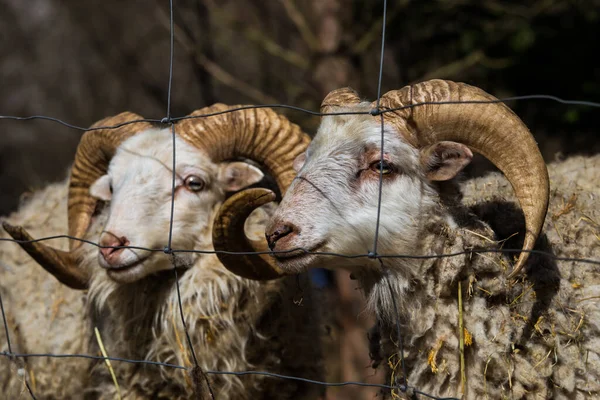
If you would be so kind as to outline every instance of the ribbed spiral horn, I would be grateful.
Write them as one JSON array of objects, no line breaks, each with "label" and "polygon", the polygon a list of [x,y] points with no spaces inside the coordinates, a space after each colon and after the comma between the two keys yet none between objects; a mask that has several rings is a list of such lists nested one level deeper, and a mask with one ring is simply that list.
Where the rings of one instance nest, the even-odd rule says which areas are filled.
[{"label": "ribbed spiral horn", "polygon": [[329,113],[333,111],[338,107],[349,107],[356,104],[360,103],[360,99],[356,91],[348,87],[334,90],[329,93],[321,103],[321,113]]},{"label": "ribbed spiral horn", "polygon": [[438,102],[468,102],[472,104],[428,104],[405,108],[384,114],[385,122],[394,126],[414,147],[421,148],[442,141],[452,141],[461,143],[490,160],[506,177],[511,184],[525,216],[525,237],[523,249],[509,277],[514,277],[524,266],[540,232],[547,212],[549,197],[549,180],[546,166],[537,144],[525,124],[507,106],[479,88],[462,83],[442,80],[431,80],[386,93],[380,100],[381,109],[393,109],[421,103]]},{"label": "ribbed spiral horn", "polygon": [[[96,180],[107,172],[108,165],[117,148],[123,141],[139,132],[149,128],[150,124],[143,122],[130,123],[143,118],[135,114],[126,112],[113,117],[106,118],[94,124],[91,128],[107,127],[107,129],[95,129],[87,131],[82,137],[77,149],[74,162],[71,171],[68,199],[68,217],[69,237],[82,238],[88,229],[97,200],[89,194],[89,188]],[[34,242],[30,234],[22,226],[13,226],[6,223],[2,226],[21,246],[35,261],[64,284],[74,289],[87,289],[90,277],[78,266],[74,251],[81,245],[80,241],[71,239],[69,242],[70,248],[68,252],[55,249],[40,242]]]},{"label": "ribbed spiral horn", "polygon": [[[241,106],[216,105],[197,111],[190,115],[217,113],[217,115],[180,121],[177,126],[177,133],[190,143],[205,150],[214,162],[219,162],[240,157],[248,158],[261,164],[275,179],[283,196],[295,176],[293,161],[300,154],[305,151],[311,139],[295,124],[291,123],[288,119],[268,108],[250,108],[227,112]],[[219,258],[225,267],[240,276],[259,280],[270,279],[280,276],[281,272],[273,260],[268,256],[250,255],[230,255],[222,252],[241,251],[264,251],[268,249],[265,241],[255,241],[248,239],[244,233],[244,222],[254,209],[275,199],[274,193],[266,189],[248,189],[231,197],[222,205],[214,222],[213,235],[213,244]]]},{"label": "ribbed spiral horn", "polygon": [[[540,232],[547,212],[549,193],[549,181],[546,166],[534,138],[521,120],[506,106],[497,99],[480,89],[466,84],[440,80],[431,80],[386,93],[380,100],[381,110],[398,109],[384,114],[385,121],[396,128],[410,144],[419,149],[441,141],[452,141],[461,143],[486,157],[503,172],[513,187],[525,216],[525,239],[522,252],[509,278],[514,277],[524,266]],[[351,107],[361,101],[353,89],[343,88],[331,92],[322,102],[321,113],[335,112],[337,107]],[[264,198],[264,193],[254,191],[246,203],[236,196],[236,208],[252,210],[251,204],[259,202]],[[243,246],[237,247],[237,251],[265,251],[267,246],[247,243]],[[410,107],[414,104],[448,102],[453,104],[427,104]],[[239,233],[244,224],[239,224],[235,230]],[[272,276],[278,271],[274,265]]]},{"label": "ribbed spiral horn", "polygon": [[[261,164],[275,178],[282,195],[294,178],[293,161],[297,155],[305,150],[310,140],[299,128],[284,117],[267,108],[249,108],[231,112],[227,111],[241,106],[227,106],[219,104],[195,111],[189,117],[211,114],[218,114],[209,117],[187,118],[175,123],[175,132],[192,145],[205,151],[214,163],[240,157],[251,159]],[[110,161],[119,145],[128,138],[151,127],[147,122],[129,123],[143,118],[131,113],[123,113],[94,124],[92,128],[104,126],[119,126],[114,129],[97,129],[84,134],[78,147],[71,175],[68,205],[69,235],[80,238],[88,229],[97,200],[89,194],[89,188],[97,179],[106,173]],[[37,262],[60,281],[73,288],[86,289],[89,278],[77,266],[77,261],[73,253],[82,242],[70,240],[70,252],[59,251],[38,242],[20,244]],[[256,193],[249,192],[232,198],[223,208],[225,214],[215,220],[215,248],[227,250],[241,245],[241,232],[246,245],[263,249],[259,243],[250,241],[243,234],[243,224],[247,216],[236,215],[240,198],[248,199]],[[258,279],[269,279],[280,273],[268,257],[245,256],[241,257],[231,257],[219,253],[219,257],[226,267],[242,276],[249,275]],[[30,241],[34,239],[21,227],[15,227],[5,224],[5,230],[18,241]],[[255,208],[260,200],[261,205],[273,199],[272,192],[262,189],[266,194],[252,203]]]}]

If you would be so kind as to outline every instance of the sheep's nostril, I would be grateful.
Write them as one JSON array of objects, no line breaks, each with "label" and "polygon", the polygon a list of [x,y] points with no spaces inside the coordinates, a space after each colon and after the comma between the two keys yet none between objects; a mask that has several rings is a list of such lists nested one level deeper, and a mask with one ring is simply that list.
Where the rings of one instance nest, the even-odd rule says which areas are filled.
[{"label": "sheep's nostril", "polygon": [[271,233],[266,233],[266,238],[270,249],[273,250],[278,240],[288,235],[293,232],[293,228],[291,226],[284,224],[279,224],[274,227]]},{"label": "sheep's nostril", "polygon": [[125,249],[121,248],[114,248],[117,246],[126,246],[130,244],[129,240],[124,236],[118,237],[112,234],[104,237],[102,241],[101,239],[100,246],[111,246],[109,247],[104,247],[99,250],[105,260],[109,261],[109,258],[113,257],[120,253]]},{"label": "sheep's nostril", "polygon": [[112,254],[115,249],[111,248],[100,248],[100,250],[99,250],[103,257],[106,259]]}]

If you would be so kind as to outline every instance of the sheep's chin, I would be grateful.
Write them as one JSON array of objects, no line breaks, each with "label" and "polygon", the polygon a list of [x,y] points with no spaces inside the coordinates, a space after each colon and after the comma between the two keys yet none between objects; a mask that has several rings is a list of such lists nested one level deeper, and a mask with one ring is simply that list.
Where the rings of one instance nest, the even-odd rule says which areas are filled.
[{"label": "sheep's chin", "polygon": [[[139,259],[128,265],[122,265],[118,267],[107,267],[103,266],[109,278],[115,282],[123,284],[132,283],[146,278],[154,274],[160,273],[162,271],[172,271],[174,266],[172,258],[158,253],[154,253],[144,258]],[[194,260],[190,254],[177,255],[175,265],[176,269],[182,273],[189,269],[189,267],[193,266]]]},{"label": "sheep's chin", "polygon": [[141,261],[130,266],[122,268],[107,269],[106,271],[109,278],[116,282],[121,283],[131,283],[139,280],[147,276],[149,272],[143,261]]},{"label": "sheep's chin", "polygon": [[292,274],[296,274],[304,272],[313,266],[314,260],[317,256],[310,254],[306,254],[290,259],[277,259],[277,265],[286,273]]},{"label": "sheep's chin", "polygon": [[104,267],[109,278],[118,283],[131,283],[142,279],[161,270],[171,268],[168,262],[162,262],[161,258],[151,255],[144,258],[136,260],[129,264],[111,267]]},{"label": "sheep's chin", "polygon": [[325,242],[322,242],[317,245],[310,248],[308,253],[301,250],[294,251],[287,253],[274,253],[273,255],[276,260],[279,267],[287,273],[294,274],[304,272],[311,268],[319,267],[323,267],[324,258],[329,258],[325,256],[317,254],[313,254],[310,252],[315,252],[322,251],[325,246]]}]

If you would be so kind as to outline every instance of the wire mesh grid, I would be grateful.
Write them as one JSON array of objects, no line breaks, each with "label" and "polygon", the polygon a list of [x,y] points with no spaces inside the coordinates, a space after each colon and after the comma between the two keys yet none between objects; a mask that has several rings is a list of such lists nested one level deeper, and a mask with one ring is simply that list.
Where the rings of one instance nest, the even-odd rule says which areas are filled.
[{"label": "wire mesh grid", "polygon": [[[171,98],[173,74],[174,38],[173,0],[169,0],[170,50],[166,117],[159,119],[139,119],[111,126],[100,126],[89,128],[73,125],[59,119],[41,115],[25,116],[0,116],[0,119],[21,121],[46,120],[60,124],[69,128],[86,132],[107,129],[115,129],[140,122],[159,124],[170,127],[172,136],[173,179],[172,177],[170,220],[167,245],[162,248],[150,248],[135,246],[102,246],[92,241],[68,235],[57,235],[23,241],[5,238],[0,238],[1,242],[28,243],[64,238],[89,244],[101,248],[144,250],[150,252],[163,252],[171,256],[178,298],[179,313],[195,368],[199,368],[198,360],[187,327],[182,304],[175,258],[178,253],[249,255],[301,252],[317,255],[347,258],[362,258],[377,259],[381,266],[388,286],[393,294],[384,260],[392,258],[423,259],[452,257],[480,253],[522,253],[523,249],[479,249],[435,255],[378,254],[378,245],[381,211],[383,180],[383,169],[380,163],[379,176],[378,204],[372,250],[368,249],[362,254],[345,254],[315,251],[299,248],[283,251],[241,252],[177,249],[172,247],[176,173],[176,140],[175,122],[187,119],[209,118],[217,115],[249,109],[263,108],[295,110],[315,116],[340,115],[363,115],[380,116],[381,128],[380,159],[382,164],[384,157],[384,114],[408,108],[430,105],[455,104],[487,104],[523,100],[548,100],[565,104],[595,107],[600,107],[600,103],[580,100],[565,100],[552,95],[540,94],[517,96],[494,100],[478,101],[451,101],[418,103],[396,108],[381,108],[380,104],[384,59],[386,22],[387,22],[387,0],[383,1],[381,43],[376,105],[371,111],[317,112],[296,106],[281,104],[268,104],[236,107],[223,111],[183,117],[172,117],[171,112]],[[261,375],[286,380],[292,380],[330,387],[343,386],[355,386],[372,387],[409,393],[411,398],[454,399],[453,397],[436,397],[408,384],[404,355],[402,332],[396,299],[392,296],[392,302],[396,316],[396,327],[397,343],[404,383],[391,385],[352,381],[338,382],[323,382],[296,376],[288,376],[266,371],[202,371],[207,375]],[[18,363],[20,359],[45,357],[60,358],[80,358],[159,366],[175,369],[188,370],[192,368],[171,363],[84,354],[17,353],[12,350],[9,328],[0,292],[0,306],[8,350],[0,352],[0,356],[6,357]],[[560,257],[550,253],[538,250],[529,250],[530,253],[542,254],[558,261],[570,261],[600,265],[600,260]],[[23,379],[27,391],[31,398],[37,399],[27,379]],[[210,395],[214,400],[214,394],[209,384]]]}]

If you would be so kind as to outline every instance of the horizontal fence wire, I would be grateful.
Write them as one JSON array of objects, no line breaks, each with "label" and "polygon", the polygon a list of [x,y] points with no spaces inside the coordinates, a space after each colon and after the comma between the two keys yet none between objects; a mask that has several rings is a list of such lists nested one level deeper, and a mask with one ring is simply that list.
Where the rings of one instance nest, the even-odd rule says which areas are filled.
[{"label": "horizontal fence wire", "polygon": [[[288,380],[293,380],[330,387],[356,386],[363,387],[372,387],[386,389],[405,389],[405,386],[397,386],[382,384],[368,383],[355,381],[335,382],[327,382],[315,380],[294,376],[283,375],[266,371],[243,371],[239,372],[225,371],[215,371],[209,370],[203,372],[208,375],[233,375],[237,376],[258,375]],[[41,358],[45,357],[56,358],[79,358],[105,361],[105,360],[129,363],[134,364],[145,364],[183,370],[190,370],[190,368],[184,366],[167,363],[148,360],[137,360],[115,357],[96,356],[85,354],[63,354],[41,353],[24,353],[0,352],[0,356],[11,358],[15,357],[24,358]],[[449,397],[442,398],[429,395],[414,388],[408,387],[408,389],[413,389],[415,393],[423,395],[427,397],[441,400],[454,399]]]},{"label": "horizontal fence wire", "polygon": [[579,100],[567,100],[556,96],[544,94],[531,94],[529,95],[515,96],[495,99],[491,100],[467,100],[445,101],[419,102],[393,108],[375,109],[367,111],[355,111],[321,112],[295,106],[283,104],[246,105],[215,112],[177,117],[163,118],[158,119],[154,118],[141,118],[113,125],[90,127],[83,127],[72,124],[57,118],[42,115],[24,116],[20,116],[0,115],[0,120],[12,120],[19,121],[42,120],[53,122],[74,130],[85,131],[107,130],[116,129],[129,125],[143,122],[155,124],[166,124],[175,123],[182,120],[198,119],[205,118],[252,109],[260,109],[264,108],[277,109],[287,109],[315,116],[373,115],[372,116],[389,113],[417,107],[433,105],[455,105],[466,104],[479,105],[505,103],[513,101],[536,100],[548,100],[564,104],[600,108],[600,102],[596,102]]},{"label": "horizontal fence wire", "polygon": [[504,248],[500,249],[488,248],[478,248],[450,253],[427,255],[405,254],[375,254],[371,251],[357,254],[349,254],[332,252],[316,251],[312,251],[302,247],[285,250],[263,251],[250,251],[198,250],[169,248],[168,245],[162,248],[151,248],[140,246],[122,245],[124,246],[105,246],[89,240],[76,237],[69,235],[55,235],[29,240],[19,240],[11,238],[0,238],[0,242],[11,242],[19,244],[27,244],[59,239],[68,239],[88,244],[101,249],[109,248],[114,249],[123,249],[142,250],[150,252],[162,252],[168,254],[184,253],[207,254],[246,255],[270,255],[285,254],[299,252],[306,254],[344,258],[351,259],[363,258],[382,259],[392,258],[405,259],[430,259],[454,257],[464,255],[472,255],[484,253],[503,253],[512,254],[521,252],[542,255],[558,261],[565,261],[578,262],[597,265],[600,265],[600,260],[587,258],[567,257],[562,257],[548,251],[533,249],[532,250]]},{"label": "horizontal fence wire", "polygon": [[[327,382],[315,380],[294,376],[283,375],[266,371],[243,371],[239,372],[227,371],[215,371],[209,370],[203,372],[208,375],[233,375],[238,376],[259,375],[287,380],[292,380],[330,387],[356,386],[363,387],[370,387],[386,389],[397,389],[405,391],[412,388],[415,393],[423,395],[430,398],[443,400],[448,399],[455,399],[451,397],[437,397],[429,395],[414,388],[409,386],[399,385],[396,386],[383,384],[369,383],[355,381],[335,382]],[[56,358],[77,358],[99,360],[103,361],[107,360],[135,364],[145,364],[183,370],[190,370],[190,368],[184,366],[167,363],[148,360],[137,360],[115,357],[96,356],[85,354],[63,354],[41,353],[24,353],[26,354],[7,352],[0,352],[0,356],[11,358],[15,357],[22,358],[41,358],[45,357]]]},{"label": "horizontal fence wire", "polygon": [[[384,153],[384,114],[415,107],[436,105],[485,104],[504,103],[514,101],[537,100],[552,101],[564,104],[600,108],[600,103],[591,101],[575,100],[566,100],[549,94],[534,94],[490,100],[424,102],[383,109],[380,105],[385,45],[385,33],[387,18],[387,0],[384,0],[383,9],[380,62],[377,89],[377,98],[375,108],[365,111],[319,112],[291,105],[279,104],[248,105],[232,107],[226,110],[189,116],[171,117],[171,100],[173,73],[174,43],[173,0],[169,0],[170,20],[170,45],[169,72],[166,117],[158,119],[143,118],[109,126],[82,127],[68,123],[60,119],[42,115],[22,116],[14,116],[0,115],[0,120],[28,121],[41,120],[60,124],[72,129],[86,132],[117,129],[127,125],[143,122],[168,126],[171,130],[173,141],[173,178],[171,192],[171,216],[167,244],[164,248],[150,248],[135,246],[102,246],[92,241],[68,235],[57,235],[28,240],[17,240],[10,238],[0,238],[0,242],[11,242],[21,244],[28,244],[58,239],[68,239],[92,245],[101,248],[145,250],[151,252],[163,252],[171,255],[177,290],[179,312],[195,367],[199,365],[192,341],[189,335],[181,301],[178,274],[174,258],[177,253],[246,255],[277,254],[298,252],[323,256],[339,257],[352,259],[359,258],[378,259],[392,294],[392,291],[384,260],[392,258],[419,259],[428,259],[452,257],[482,253],[518,253],[525,252],[543,255],[559,261],[578,262],[600,265],[600,260],[580,258],[559,257],[552,253],[539,250],[507,249],[495,249],[483,248],[445,254],[428,255],[400,254],[379,254],[377,248],[381,211],[383,168],[380,168],[376,226],[372,250],[366,249],[365,253],[357,254],[312,251],[302,248],[280,251],[246,252],[177,249],[172,247],[175,188],[176,139],[176,125],[178,121],[211,117],[246,110],[265,108],[294,110],[315,116],[362,115],[380,116],[381,128],[381,161]],[[396,319],[396,332],[403,375],[404,385],[389,385],[351,381],[341,382],[325,382],[264,371],[202,371],[208,375],[261,375],[286,380],[291,380],[329,387],[350,386],[371,387],[389,390],[399,390],[409,394],[414,398],[418,395],[428,398],[442,400],[455,398],[451,397],[436,397],[408,384],[399,314],[396,299],[392,298]],[[179,365],[149,360],[137,360],[124,358],[81,354],[24,353],[13,352],[11,345],[9,328],[0,291],[0,306],[8,350],[0,352],[0,356],[6,357],[12,360],[41,357],[58,358],[77,358],[151,365],[168,368],[190,370],[191,368]],[[27,379],[23,378],[24,383],[31,398],[36,398]],[[210,395],[215,398],[209,385]]]}]

